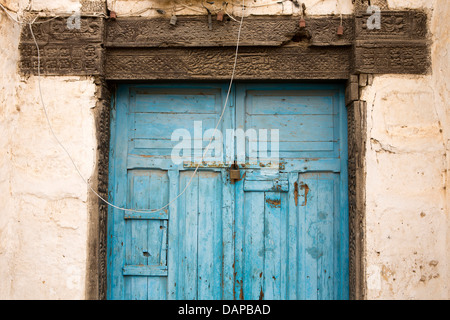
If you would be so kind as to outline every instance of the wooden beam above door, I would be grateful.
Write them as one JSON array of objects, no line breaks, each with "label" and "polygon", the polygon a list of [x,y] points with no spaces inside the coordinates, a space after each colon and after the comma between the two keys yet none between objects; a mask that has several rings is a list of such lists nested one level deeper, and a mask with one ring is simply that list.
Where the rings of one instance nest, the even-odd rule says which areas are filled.
[{"label": "wooden beam above door", "polygon": [[[371,15],[358,12],[354,15],[342,16],[343,35],[339,35],[338,31],[341,21],[339,16],[309,16],[305,18],[305,28],[299,26],[300,17],[288,16],[252,16],[245,18],[241,35],[237,75],[237,79],[259,80],[266,79],[286,79],[290,80],[315,79],[348,79],[350,74],[359,73],[385,74],[389,73],[406,74],[426,74],[430,68],[430,42],[427,27],[427,14],[418,10],[403,11],[381,11],[380,29],[368,29],[367,22]],[[32,25],[40,50],[41,75],[98,75],[110,80],[226,79],[230,77],[239,25],[234,21],[213,21],[211,31],[208,27],[207,16],[179,16],[176,26],[170,25],[168,18],[136,18],[110,19],[82,17],[79,29],[67,29],[67,18],[59,18],[43,23]],[[23,30],[20,45],[20,70],[24,75],[37,74],[37,50],[27,24]]]}]

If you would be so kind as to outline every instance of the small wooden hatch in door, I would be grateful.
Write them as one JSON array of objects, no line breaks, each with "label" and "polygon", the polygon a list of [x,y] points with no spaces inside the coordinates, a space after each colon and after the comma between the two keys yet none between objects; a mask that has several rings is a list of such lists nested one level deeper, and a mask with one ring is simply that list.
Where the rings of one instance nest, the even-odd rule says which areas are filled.
[{"label": "small wooden hatch in door", "polygon": [[[342,86],[338,85],[276,84],[237,84],[233,86],[226,110],[218,129],[223,135],[222,152],[212,160],[208,154],[192,179],[196,164],[191,161],[173,162],[172,151],[179,141],[173,141],[172,134],[180,129],[192,137],[191,144],[205,148],[209,141],[207,131],[214,128],[221,115],[228,88],[227,83],[186,84],[121,85],[117,91],[112,116],[110,163],[110,200],[117,206],[141,210],[159,208],[171,202],[168,207],[157,212],[133,212],[110,208],[108,218],[108,299],[348,299],[348,228],[346,116]],[[231,162],[226,157],[240,148],[238,138],[231,144],[225,140],[227,130],[279,130],[277,167],[267,157],[276,149],[264,134],[247,136],[244,159],[239,162],[240,179],[230,179]],[[256,161],[248,154],[256,150]],[[201,123],[200,130],[194,123]]]}]

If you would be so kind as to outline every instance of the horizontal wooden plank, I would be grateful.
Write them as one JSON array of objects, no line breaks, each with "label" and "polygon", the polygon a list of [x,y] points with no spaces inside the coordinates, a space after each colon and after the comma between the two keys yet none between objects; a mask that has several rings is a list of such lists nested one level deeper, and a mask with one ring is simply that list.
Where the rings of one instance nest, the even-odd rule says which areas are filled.
[{"label": "horizontal wooden plank", "polygon": [[[204,47],[229,46],[234,47],[239,29],[239,24],[225,16],[222,22],[212,18],[212,30],[208,26],[208,18],[206,14],[194,16],[178,16],[175,26],[170,25],[168,17],[147,18],[120,18],[106,21],[106,47]],[[299,17],[289,16],[272,16],[251,16],[246,18],[242,27],[240,45],[245,46],[279,46],[291,42],[299,41],[303,37],[309,37],[313,45],[332,45],[339,46],[351,44],[353,37],[353,17],[344,15],[342,23],[347,31],[343,36],[336,35],[336,30],[341,22],[339,17],[335,16],[306,18],[309,32],[305,33],[299,26]]]},{"label": "horizontal wooden plank", "polygon": [[168,274],[168,268],[167,266],[163,266],[141,265],[125,265],[123,269],[123,275],[126,276],[139,276],[160,277],[166,277]]},{"label": "horizontal wooden plank", "polygon": [[280,165],[284,171],[301,172],[340,172],[341,168],[341,163],[340,159],[336,159],[332,158],[333,159],[309,159],[297,160],[295,159],[283,160]]},{"label": "horizontal wooden plank", "polygon": [[124,219],[137,220],[168,220],[168,216],[167,209],[166,211],[154,212],[156,213],[150,212],[128,212],[124,213]]},{"label": "horizontal wooden plank", "polygon": [[286,90],[271,92],[248,90],[247,95],[248,103],[246,107],[246,113],[250,115],[271,115],[275,114],[280,115],[308,115],[319,114],[324,115],[329,114],[333,114],[333,96],[326,96],[327,92],[319,91],[300,91],[302,92]]},{"label": "horizontal wooden plank", "polygon": [[[47,75],[102,75],[108,80],[196,79],[211,80],[228,79],[231,73],[239,24],[226,17],[222,22],[212,19],[213,29],[209,30],[206,14],[199,16],[180,16],[176,26],[170,26],[168,17],[146,18],[139,17],[131,18],[106,19],[90,17],[81,17],[81,28],[66,29],[68,16],[32,25],[40,49],[41,73]],[[428,15],[420,10],[396,11],[385,10],[381,15],[381,29],[368,29],[366,25],[369,14],[363,13],[343,17],[344,35],[338,35],[336,31],[341,22],[340,16],[305,16],[306,28],[300,29],[298,16],[251,16],[246,18],[242,30],[236,79],[260,80],[295,79],[301,80],[316,79],[347,79],[350,73],[379,73],[425,74],[430,70],[430,45],[427,27]],[[28,26],[24,24],[19,48],[21,55],[19,65],[22,74],[37,74],[37,51]],[[361,45],[361,41],[373,41],[376,46]]]},{"label": "horizontal wooden plank", "polygon": [[[106,53],[105,75],[107,80],[136,79],[147,80],[156,79],[160,80],[183,79],[213,80],[229,79],[232,72],[235,49],[231,47],[224,48],[212,47],[210,48],[154,48],[148,49],[126,48],[109,48]],[[341,47],[310,47],[302,45],[296,46],[270,47],[240,47],[237,63],[235,78],[243,80],[264,79],[347,79],[351,69],[351,56],[352,50],[351,46]]]},{"label": "horizontal wooden plank", "polygon": [[244,191],[251,192],[288,192],[289,190],[289,185],[287,180],[269,180],[263,181],[249,180],[245,180],[244,183]]},{"label": "horizontal wooden plank", "polygon": [[181,89],[177,90],[164,88],[151,90],[139,89],[135,90],[135,103],[131,106],[132,112],[153,113],[171,113],[175,114],[184,113],[217,113],[220,106],[220,89]]}]

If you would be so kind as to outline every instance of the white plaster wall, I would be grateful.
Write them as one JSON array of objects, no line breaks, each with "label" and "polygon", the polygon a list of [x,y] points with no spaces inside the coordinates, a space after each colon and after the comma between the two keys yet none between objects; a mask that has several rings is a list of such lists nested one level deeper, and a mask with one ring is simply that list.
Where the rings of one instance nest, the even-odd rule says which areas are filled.
[{"label": "white plaster wall", "polygon": [[[20,27],[7,18],[4,12],[0,10],[0,89],[0,204],[0,299],[83,299],[85,294],[87,242],[88,193],[86,185],[77,174],[68,157],[55,141],[46,122],[39,96],[38,77],[20,78],[17,71]],[[42,77],[41,82],[43,95],[54,131],[73,157],[84,177],[89,178],[93,174],[96,147],[94,119],[92,109],[96,104],[94,79],[75,77]],[[10,1],[5,4],[14,10],[26,7],[27,1],[21,3]]]},{"label": "white plaster wall", "polygon": [[[155,9],[163,9],[169,17],[175,9],[176,15],[195,14],[206,14],[206,10],[202,6],[202,0],[107,0],[108,8],[116,12],[119,16],[161,16]],[[248,9],[246,10],[245,15],[265,15],[270,14],[283,15],[299,15],[301,11],[290,1],[286,1],[280,5],[279,0],[245,0],[244,3]],[[352,0],[303,0],[298,2],[306,4],[306,14],[322,14],[326,15],[331,14],[351,14],[353,10]],[[242,12],[242,1],[230,0],[226,11],[237,16],[241,16]],[[222,7],[222,1],[214,1],[214,4],[209,4],[203,1],[206,7],[213,13],[219,11]]]},{"label": "white plaster wall", "polygon": [[11,273],[13,269],[12,262],[14,258],[14,244],[17,243],[16,230],[16,222],[12,197],[11,196],[11,180],[12,166],[11,162],[12,152],[11,147],[12,127],[15,120],[15,89],[14,85],[17,80],[16,67],[18,59],[17,45],[20,28],[8,19],[4,13],[0,12],[0,110],[0,204],[1,202],[0,212],[0,297],[10,297],[13,281]]},{"label": "white plaster wall", "polygon": [[[87,187],[77,173],[68,157],[50,133],[39,98],[37,78],[33,77],[19,83],[16,89],[17,102],[16,121],[12,130],[11,149],[12,156],[11,191],[17,223],[15,254],[12,264],[14,269],[12,298],[83,299],[84,295],[86,267],[88,206],[87,199]],[[93,172],[95,160],[94,150],[96,145],[94,120],[91,108],[95,106],[95,86],[92,80],[73,77],[43,78],[41,82],[43,95],[53,130],[72,156],[83,176],[89,178]]]},{"label": "white plaster wall", "polygon": [[390,8],[426,8],[432,16],[430,27],[433,34],[432,59],[432,74],[427,76],[389,75],[375,77],[373,85],[364,89],[362,99],[367,101],[368,107],[367,117],[368,127],[366,165],[367,169],[366,260],[367,291],[369,299],[450,299],[449,276],[449,220],[450,198],[448,189],[450,162],[450,117],[448,80],[450,76],[449,57],[450,2],[446,0],[428,1],[390,0]]}]

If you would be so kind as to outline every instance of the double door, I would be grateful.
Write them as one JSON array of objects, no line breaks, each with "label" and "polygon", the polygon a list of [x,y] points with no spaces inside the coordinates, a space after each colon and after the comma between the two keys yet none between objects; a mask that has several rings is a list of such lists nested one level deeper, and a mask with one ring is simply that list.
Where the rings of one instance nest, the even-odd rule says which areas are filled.
[{"label": "double door", "polygon": [[[221,116],[228,90],[227,83],[119,85],[112,107],[109,191],[109,200],[118,206],[142,211],[169,206],[157,212],[133,212],[110,208],[108,216],[108,299],[348,299],[348,214],[346,120],[343,90],[340,85],[274,84],[237,84],[232,87],[224,114],[216,131],[214,129]],[[210,149],[199,165],[201,157],[212,136],[215,132]],[[192,174],[198,165],[198,173],[192,179]]]}]

